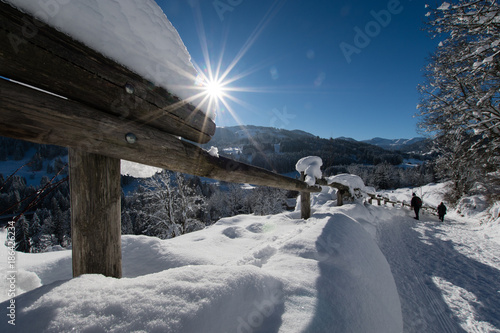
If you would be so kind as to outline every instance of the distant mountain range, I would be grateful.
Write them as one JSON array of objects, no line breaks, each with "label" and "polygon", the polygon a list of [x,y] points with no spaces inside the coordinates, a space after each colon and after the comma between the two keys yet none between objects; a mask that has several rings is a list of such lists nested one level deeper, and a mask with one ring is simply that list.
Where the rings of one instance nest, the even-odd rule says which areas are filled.
[{"label": "distant mountain range", "polygon": [[374,145],[389,150],[393,150],[407,151],[408,147],[412,147],[413,148],[418,147],[423,145],[421,144],[426,144],[430,141],[426,138],[422,137],[417,137],[409,139],[388,139],[378,137],[368,140],[363,140],[363,142]]},{"label": "distant mountain range", "polygon": [[220,148],[229,145],[238,144],[244,141],[249,141],[256,140],[276,143],[283,140],[288,140],[304,138],[315,138],[314,135],[304,131],[298,130],[287,130],[269,127],[247,125],[245,126],[218,127],[212,139],[206,146],[215,146]]},{"label": "distant mountain range", "polygon": [[[224,146],[230,143],[235,143],[245,139],[255,138],[254,139],[264,138],[280,140],[307,138],[320,138],[310,133],[299,130],[288,130],[258,126],[249,125],[245,126],[218,127],[216,131],[215,135],[207,146]],[[359,141],[352,138],[344,137],[339,137],[334,140],[339,140],[364,143],[376,146],[390,151],[413,152],[419,152],[424,153],[429,151],[429,147],[430,140],[424,137],[417,137],[409,139],[387,139],[378,137],[368,140]]]},{"label": "distant mountain range", "polygon": [[293,171],[296,163],[301,157],[314,155],[322,158],[325,169],[333,166],[354,164],[373,165],[384,162],[394,165],[398,165],[409,159],[422,160],[430,158],[428,145],[429,141],[423,138],[393,140],[377,138],[365,141],[357,141],[351,138],[336,138],[324,139],[302,130],[289,130],[257,126],[235,126],[231,127],[219,127],[211,141],[202,147],[208,149],[212,146],[217,147],[220,154],[224,156],[282,173]]}]

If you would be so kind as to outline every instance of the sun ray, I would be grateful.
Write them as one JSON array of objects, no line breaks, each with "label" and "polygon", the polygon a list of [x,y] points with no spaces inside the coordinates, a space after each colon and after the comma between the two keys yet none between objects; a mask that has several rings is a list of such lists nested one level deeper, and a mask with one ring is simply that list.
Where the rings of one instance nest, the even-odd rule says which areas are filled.
[{"label": "sun ray", "polygon": [[280,94],[331,93],[331,90],[326,91],[325,87],[315,87],[311,85],[293,86],[247,86],[237,85],[244,79],[269,67],[278,60],[267,59],[240,72],[236,70],[237,66],[252,47],[277,14],[288,0],[274,0],[264,16],[228,64],[224,66],[224,59],[228,40],[227,35],[222,40],[218,56],[210,54],[209,46],[204,25],[200,6],[192,6],[196,29],[198,35],[203,61],[199,64],[193,59],[191,60],[198,73],[193,89],[196,94],[187,100],[195,105],[195,111],[202,109],[207,116],[215,121],[216,117],[227,114],[238,124],[242,124],[241,119],[237,114],[242,112],[238,106],[253,112],[260,112],[255,106],[236,97],[235,94],[245,93],[272,94]]},{"label": "sun ray", "polygon": [[288,0],[277,0],[273,2],[270,8],[264,16],[238,53],[222,75],[220,76],[223,81],[253,45],[260,35],[265,29],[274,16],[275,16],[287,1]]}]

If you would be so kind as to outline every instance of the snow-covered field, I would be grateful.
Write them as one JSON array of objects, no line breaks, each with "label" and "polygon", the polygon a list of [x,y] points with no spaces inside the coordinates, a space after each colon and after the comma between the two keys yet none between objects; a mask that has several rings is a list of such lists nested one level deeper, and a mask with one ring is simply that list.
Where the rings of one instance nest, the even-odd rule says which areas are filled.
[{"label": "snow-covered field", "polygon": [[[15,261],[17,290],[15,326],[9,325],[7,315],[9,280],[2,278],[1,292],[3,313],[0,328],[4,332],[356,332],[500,332],[500,238],[490,232],[498,229],[498,221],[480,225],[479,220],[450,213],[441,224],[434,215],[424,214],[420,221],[413,220],[410,210],[396,207],[366,205],[360,202],[339,207],[323,193],[314,200],[313,215],[308,221],[301,220],[299,212],[291,212],[270,216],[245,215],[222,219],[215,225],[204,230],[168,240],[142,236],[122,236],[124,278],[117,279],[96,275],[85,275],[71,280],[71,253],[66,251],[37,254],[18,253]],[[425,197],[439,199],[440,185],[428,186]],[[7,250],[2,245],[0,262],[3,272],[7,272]],[[411,190],[397,190],[394,195],[401,195]]]},{"label": "snow-covered field", "polygon": [[[315,216],[306,222],[299,218],[299,213],[288,213],[272,216],[240,216],[224,219],[208,229],[165,241],[149,237],[123,236],[123,260],[124,278],[119,280],[96,275],[87,275],[71,280],[71,255],[68,251],[43,254],[18,254],[16,261],[18,268],[17,281],[19,292],[26,291],[17,298],[16,327],[20,331],[95,331],[130,332],[134,331],[155,332],[322,332],[337,326],[338,333],[354,327],[356,331],[401,332],[402,323],[399,300],[389,266],[370,234],[357,222],[348,216],[352,210],[368,211],[362,206],[347,206],[343,208],[331,208],[332,202],[316,206]],[[5,319],[0,325],[2,330],[11,328]],[[9,301],[0,305],[5,309]],[[2,264],[7,262],[3,255]]]}]

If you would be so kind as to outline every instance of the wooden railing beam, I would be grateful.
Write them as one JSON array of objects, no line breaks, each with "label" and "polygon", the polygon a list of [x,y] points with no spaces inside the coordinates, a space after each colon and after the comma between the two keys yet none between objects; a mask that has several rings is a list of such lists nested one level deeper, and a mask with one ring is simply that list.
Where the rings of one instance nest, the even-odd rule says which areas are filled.
[{"label": "wooden railing beam", "polygon": [[[0,75],[52,92],[91,107],[122,118],[136,121],[195,142],[204,143],[208,142],[216,131],[215,123],[200,110],[175,96],[170,92],[153,84],[130,70],[61,32],[14,8],[10,5],[0,1]],[[150,68],[153,75],[161,76],[161,68]]]},{"label": "wooden railing beam", "polygon": [[[243,183],[280,188],[294,191],[321,192],[321,187],[310,186],[299,180],[277,174],[267,170],[242,163],[223,157],[212,156],[198,146],[152,127],[116,117],[73,101],[66,100],[0,79],[0,112],[2,119],[0,126],[0,135],[38,143],[66,146],[90,153],[128,160],[174,171],[235,183]],[[135,143],[128,143],[125,136],[131,132],[137,139]]]}]

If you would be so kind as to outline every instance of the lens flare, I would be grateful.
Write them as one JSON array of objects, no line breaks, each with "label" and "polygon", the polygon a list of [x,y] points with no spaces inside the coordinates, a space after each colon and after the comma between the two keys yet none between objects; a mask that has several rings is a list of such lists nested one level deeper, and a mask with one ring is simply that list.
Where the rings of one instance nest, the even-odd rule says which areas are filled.
[{"label": "lens flare", "polygon": [[224,85],[221,81],[217,80],[208,80],[204,85],[205,91],[208,96],[213,99],[218,100],[222,99],[224,96]]}]

